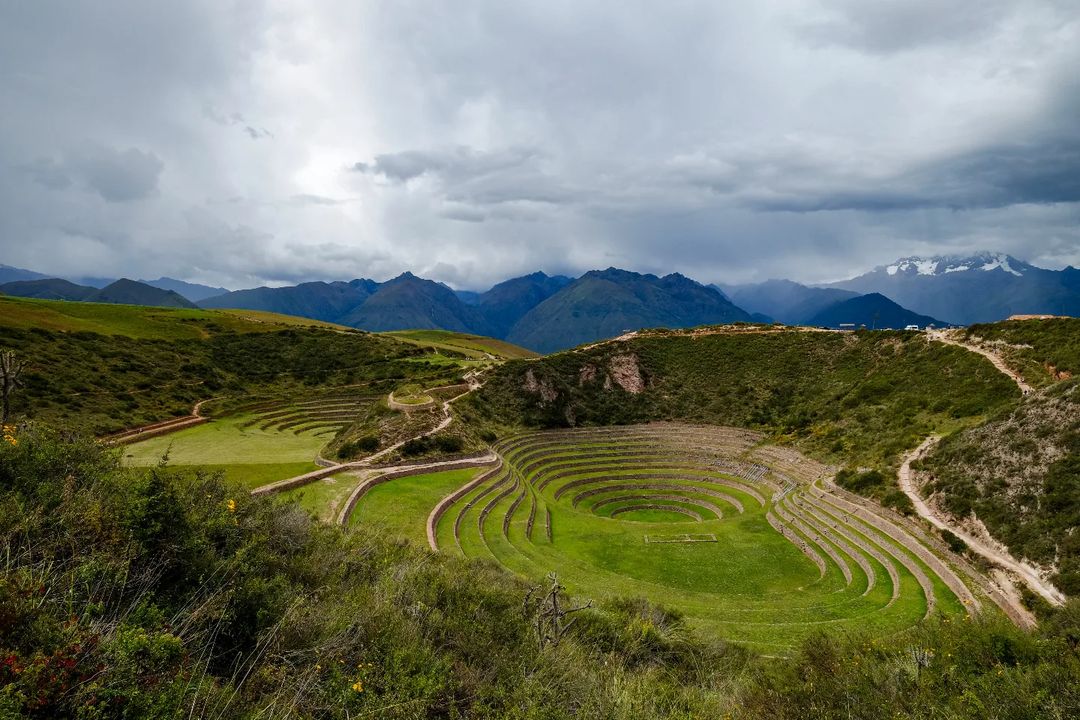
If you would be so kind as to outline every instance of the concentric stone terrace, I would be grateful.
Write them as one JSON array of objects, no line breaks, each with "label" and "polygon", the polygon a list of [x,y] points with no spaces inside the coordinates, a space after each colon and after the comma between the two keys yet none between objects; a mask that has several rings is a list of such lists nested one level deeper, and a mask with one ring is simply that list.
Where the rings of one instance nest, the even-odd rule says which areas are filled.
[{"label": "concentric stone terrace", "polygon": [[244,423],[244,427],[256,427],[262,430],[277,431],[290,431],[296,434],[307,433],[318,435],[330,435],[351,424],[373,401],[373,396],[357,393],[343,393],[331,394],[320,397],[289,401],[281,399],[250,403],[239,407],[236,412],[250,413],[250,418]]},{"label": "concentric stone terrace", "polygon": [[976,575],[915,526],[825,484],[826,468],[788,449],[764,445],[758,435],[740,429],[663,425],[532,433],[509,438],[496,446],[501,462],[443,500],[428,519],[428,540],[440,551],[491,560],[532,579],[556,569],[571,590],[586,597],[640,596],[680,610],[696,625],[719,636],[782,652],[808,633],[825,628],[858,630],[888,635],[912,626],[934,612],[959,615],[988,607]]}]

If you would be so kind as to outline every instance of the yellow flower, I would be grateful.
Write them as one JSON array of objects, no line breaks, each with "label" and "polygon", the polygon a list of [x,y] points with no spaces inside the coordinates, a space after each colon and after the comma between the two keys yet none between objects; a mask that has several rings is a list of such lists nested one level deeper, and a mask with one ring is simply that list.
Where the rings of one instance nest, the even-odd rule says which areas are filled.
[{"label": "yellow flower", "polygon": [[236,510],[236,501],[233,499],[229,499],[226,503],[227,510],[231,513],[234,513]]},{"label": "yellow flower", "polygon": [[363,691],[362,680],[358,679],[352,686],[352,689],[358,693]]}]

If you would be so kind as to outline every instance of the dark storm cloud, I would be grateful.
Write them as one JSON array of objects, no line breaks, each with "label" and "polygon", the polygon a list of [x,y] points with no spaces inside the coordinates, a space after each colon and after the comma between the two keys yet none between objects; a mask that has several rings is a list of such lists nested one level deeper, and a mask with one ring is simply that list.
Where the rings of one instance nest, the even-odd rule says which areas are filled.
[{"label": "dark storm cloud", "polygon": [[356,162],[352,167],[357,172],[380,175],[392,181],[405,182],[426,175],[436,176],[446,182],[453,183],[472,180],[521,167],[534,161],[537,156],[536,151],[522,148],[513,148],[490,152],[478,151],[468,147],[459,147],[448,150],[413,150],[377,155],[372,163]]},{"label": "dark storm cloud", "polygon": [[128,202],[145,198],[157,191],[158,180],[165,164],[152,152],[145,152],[135,148],[120,150],[95,145],[91,145],[69,153],[65,158],[63,164],[66,171],[84,184],[86,188],[96,193],[109,202]]},{"label": "dark storm cloud", "polygon": [[994,209],[1027,204],[1080,204],[1080,123],[1080,83],[1070,77],[1060,83],[1040,116],[1012,136],[913,164],[881,178],[855,172],[839,177],[831,174],[832,164],[821,158],[818,163],[787,165],[771,194],[748,198],[748,206],[764,211],[816,212],[838,210],[873,212],[915,210],[933,208],[960,210]]},{"label": "dark storm cloud", "polygon": [[778,193],[772,197],[751,198],[747,203],[752,208],[769,211],[816,212],[838,210],[853,210],[871,212],[942,208],[961,210],[999,208],[1023,204],[1080,203],[1080,138],[1046,139],[1041,144],[996,146],[987,147],[928,165],[891,179],[853,181],[846,187],[817,188],[803,193]]},{"label": "dark storm cloud", "polygon": [[809,39],[820,43],[843,45],[866,52],[886,54],[949,44],[974,42],[994,33],[1015,12],[1024,12],[1023,4],[1004,0],[877,0],[830,0],[821,4],[822,17],[805,23],[803,29]]},{"label": "dark storm cloud", "polygon": [[128,202],[149,197],[156,191],[159,177],[164,167],[162,160],[151,152],[145,152],[135,148],[118,150],[92,144],[66,154],[59,160],[52,158],[40,158],[22,168],[39,184],[52,190],[64,190],[76,184],[110,202]]},{"label": "dark storm cloud", "polygon": [[360,276],[388,278],[406,269],[472,289],[539,268],[571,273],[612,264],[656,272],[676,271],[707,281],[789,276],[808,281],[833,279],[909,254],[997,249],[1055,266],[1080,263],[1080,95],[1074,77],[1080,64],[1080,11],[1073,0],[778,0],[737,4],[684,0],[659,6],[567,0],[509,3],[474,0],[437,4],[280,0],[194,0],[182,3],[80,0],[68,3],[5,3],[0,11],[0,262],[54,273],[182,277],[227,286]]}]

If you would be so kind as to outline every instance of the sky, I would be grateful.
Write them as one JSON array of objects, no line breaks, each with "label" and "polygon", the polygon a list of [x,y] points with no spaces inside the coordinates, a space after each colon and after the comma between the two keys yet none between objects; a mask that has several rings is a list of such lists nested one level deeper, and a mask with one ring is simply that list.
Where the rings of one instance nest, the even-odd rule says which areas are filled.
[{"label": "sky", "polygon": [[609,266],[654,273],[679,272],[704,282],[748,283],[777,276],[817,283],[848,277],[903,256],[1001,251],[1050,269],[1080,262],[1080,0],[783,0],[747,2],[525,1],[303,0],[146,2],[142,0],[10,1],[0,4],[0,263],[68,276],[172,277],[233,288],[362,277],[385,280],[407,270],[461,289],[478,289],[536,270],[574,275]]}]

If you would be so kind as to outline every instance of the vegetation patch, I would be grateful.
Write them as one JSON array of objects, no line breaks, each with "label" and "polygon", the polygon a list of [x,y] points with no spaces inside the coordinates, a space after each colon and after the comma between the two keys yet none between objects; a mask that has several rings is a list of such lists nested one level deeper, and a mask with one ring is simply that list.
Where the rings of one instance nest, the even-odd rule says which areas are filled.
[{"label": "vegetation patch", "polygon": [[[274,497],[283,502],[293,504],[325,522],[336,523],[339,512],[360,480],[356,474],[343,473],[320,479],[312,483],[277,493]],[[294,476],[303,473],[294,473]]]},{"label": "vegetation patch", "polygon": [[1029,383],[1037,387],[1042,386],[1080,374],[1080,318],[1049,318],[972,325],[965,329],[965,335],[968,341],[984,343],[1003,356],[1010,365],[1022,374]]},{"label": "vegetation patch", "polygon": [[944,438],[928,456],[915,465],[926,485],[923,493],[934,497],[950,513],[963,521],[973,514],[1016,555],[1052,570],[1054,584],[1070,596],[1080,593],[1080,413],[1080,377],[1056,384],[1027,397],[1017,407],[1003,412],[981,426],[960,431]]},{"label": "vegetation patch", "polygon": [[481,471],[476,469],[465,469],[414,475],[395,479],[372,487],[359,502],[349,518],[349,524],[361,526],[368,530],[392,537],[406,538],[418,547],[426,546],[426,521],[429,513],[439,500],[470,481]]},{"label": "vegetation patch", "polygon": [[[483,388],[468,400],[477,421],[496,428],[531,427],[548,428],[625,424],[655,420],[676,420],[757,428],[833,463],[851,463],[881,469],[895,468],[897,457],[931,433],[971,424],[1016,401],[1019,393],[1014,384],[983,358],[960,348],[932,343],[913,333],[861,332],[851,334],[790,331],[644,335],[629,340],[551,356],[532,362],[509,362],[493,371]],[[633,372],[628,375],[629,357],[634,358]]]}]

